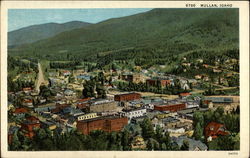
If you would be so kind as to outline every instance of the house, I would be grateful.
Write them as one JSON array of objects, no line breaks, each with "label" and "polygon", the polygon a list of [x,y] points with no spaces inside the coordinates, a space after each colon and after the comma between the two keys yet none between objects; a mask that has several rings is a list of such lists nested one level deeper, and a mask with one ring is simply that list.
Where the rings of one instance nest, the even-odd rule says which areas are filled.
[{"label": "house", "polygon": [[62,71],[62,75],[64,76],[68,76],[71,75],[71,72],[67,70],[63,70],[65,71]]},{"label": "house", "polygon": [[24,135],[30,138],[31,138],[35,135],[34,130],[36,128],[40,128],[41,125],[39,119],[33,116],[31,116],[27,118],[26,119],[21,125],[21,130],[23,131]]},{"label": "house", "polygon": [[186,90],[190,89],[190,88],[187,82],[180,82],[180,85],[182,89]]},{"label": "house", "polygon": [[158,126],[163,128],[165,125],[162,123],[161,119],[159,119],[156,117],[152,119],[151,122],[154,129],[155,131],[157,127]]},{"label": "house", "polygon": [[131,146],[132,150],[142,150],[146,149],[146,144],[142,136],[138,135],[139,136],[134,137],[132,141]]},{"label": "house", "polygon": [[191,65],[191,63],[182,63],[183,66],[187,66],[190,67]]},{"label": "house", "polygon": [[210,66],[207,64],[203,64],[203,67],[208,68]]},{"label": "house", "polygon": [[218,73],[222,72],[222,70],[214,68],[213,71],[213,72]]},{"label": "house", "polygon": [[89,134],[91,131],[96,130],[102,130],[108,132],[116,131],[117,132],[122,130],[128,123],[128,119],[127,117],[113,116],[107,116],[105,117],[98,117],[93,119],[89,119],[80,121],[77,121],[77,130],[82,133],[85,134]]},{"label": "house", "polygon": [[80,79],[88,81],[92,78],[90,77],[92,76],[88,75],[80,74],[82,75],[78,75],[77,78],[78,79]]},{"label": "house", "polygon": [[228,133],[230,132],[226,131],[226,129],[224,125],[216,122],[210,122],[205,128],[205,135],[208,141],[212,141],[210,140],[215,139],[219,136],[222,136],[230,134]]},{"label": "house", "polygon": [[191,151],[207,151],[208,147],[203,143],[199,140],[195,140],[190,138],[187,138],[187,136],[181,136],[177,137],[172,137],[172,141],[175,142],[181,149],[181,147],[183,144],[185,140],[188,144],[188,150]]},{"label": "house", "polygon": [[202,75],[195,75],[195,79],[199,80],[202,79]]},{"label": "house", "polygon": [[40,103],[42,104],[46,102],[46,99],[42,97],[40,97],[39,100]]},{"label": "house", "polygon": [[25,106],[29,107],[33,107],[33,100],[31,99],[25,99],[22,101],[22,105]]},{"label": "house", "polygon": [[209,108],[213,108],[213,102],[210,100],[203,100],[202,103],[202,107]]},{"label": "house", "polygon": [[65,96],[73,96],[74,95],[74,91],[68,89],[64,91]]},{"label": "house", "polygon": [[16,108],[14,106],[13,103],[8,101],[8,110],[12,110]]},{"label": "house", "polygon": [[185,92],[187,93],[180,93],[179,96],[181,98],[185,98],[191,95],[189,92]]},{"label": "house", "polygon": [[197,59],[196,61],[200,63],[203,63],[203,59]]},{"label": "house", "polygon": [[209,81],[209,76],[203,76],[203,81]]},{"label": "house", "polygon": [[16,108],[13,113],[13,115],[19,117],[20,118],[24,118],[25,114],[29,113],[27,112],[29,111],[25,108]]},{"label": "house", "polygon": [[174,117],[171,116],[163,119],[162,118],[162,122],[166,127],[167,129],[176,128],[177,125],[181,123],[180,120]]},{"label": "house", "polygon": [[141,94],[137,93],[127,93],[123,94],[119,94],[114,96],[114,100],[117,101],[128,101],[137,100],[141,99]]},{"label": "house", "polygon": [[27,88],[23,88],[23,92],[28,93],[29,93],[33,90],[32,89],[31,87],[25,87]]}]

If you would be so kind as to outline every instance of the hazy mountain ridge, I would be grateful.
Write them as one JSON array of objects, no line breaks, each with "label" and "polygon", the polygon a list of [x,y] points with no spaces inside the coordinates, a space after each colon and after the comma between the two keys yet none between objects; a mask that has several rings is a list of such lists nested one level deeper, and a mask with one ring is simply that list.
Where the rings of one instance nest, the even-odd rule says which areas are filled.
[{"label": "hazy mountain ridge", "polygon": [[9,32],[8,33],[8,46],[19,45],[24,44],[31,43],[44,39],[52,37],[62,32],[69,31],[78,28],[84,27],[88,25],[90,25],[90,23],[83,22],[77,21],[70,21],[72,22],[60,23],[62,24],[56,23],[47,23],[38,25],[34,25],[26,27],[16,30]]}]

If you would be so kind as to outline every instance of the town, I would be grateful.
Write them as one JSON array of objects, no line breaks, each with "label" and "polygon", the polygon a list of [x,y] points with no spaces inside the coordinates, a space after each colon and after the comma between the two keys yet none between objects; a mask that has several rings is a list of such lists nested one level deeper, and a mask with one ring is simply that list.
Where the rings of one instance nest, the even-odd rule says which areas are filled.
[{"label": "town", "polygon": [[[237,91],[239,87],[232,78],[239,76],[235,66],[239,63],[237,59],[228,59],[223,65],[216,61],[213,65],[204,63],[203,59],[198,59],[195,64],[190,62],[184,57],[179,65],[178,71],[184,74],[188,71],[200,70],[208,73],[195,74],[192,76],[164,73],[155,68],[149,69],[144,69],[138,66],[128,69],[121,68],[118,64],[108,69],[97,69],[94,64],[88,63],[77,69],[69,62],[48,62],[10,57],[9,62],[20,67],[19,71],[8,80],[8,138],[9,150],[187,150],[191,151],[206,150],[239,150],[239,95]],[[63,140],[66,145],[62,145]]]}]

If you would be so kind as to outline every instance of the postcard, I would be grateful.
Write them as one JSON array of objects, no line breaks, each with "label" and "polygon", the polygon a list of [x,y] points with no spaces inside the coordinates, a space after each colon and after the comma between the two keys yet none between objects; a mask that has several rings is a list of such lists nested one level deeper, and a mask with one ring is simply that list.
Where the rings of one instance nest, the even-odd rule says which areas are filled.
[{"label": "postcard", "polygon": [[248,2],[220,1],[155,1],[91,1],[3,1],[1,5],[1,157],[21,157],[146,157],[238,157],[242,158],[249,157],[249,13]]}]

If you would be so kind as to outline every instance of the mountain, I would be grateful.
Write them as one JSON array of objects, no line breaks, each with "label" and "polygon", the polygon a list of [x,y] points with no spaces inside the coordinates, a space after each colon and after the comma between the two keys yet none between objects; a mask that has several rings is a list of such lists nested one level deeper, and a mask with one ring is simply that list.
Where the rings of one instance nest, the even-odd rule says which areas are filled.
[{"label": "mountain", "polygon": [[237,53],[239,45],[239,13],[238,9],[214,9],[211,8],[207,9],[154,9],[147,12],[125,17],[111,19],[81,28],[61,33],[53,37],[12,49],[8,52],[14,55],[33,56],[40,59],[57,60],[69,60],[92,61],[102,62],[102,66],[108,64],[113,60],[124,60],[135,59],[144,63],[149,63],[154,59],[153,63],[164,64],[169,60],[175,60],[174,55],[178,55],[190,53],[202,54],[201,51],[205,55],[209,54],[214,55],[225,53],[232,50]]},{"label": "mountain", "polygon": [[69,31],[78,28],[84,27],[90,25],[90,23],[83,22],[77,21],[70,21],[72,22],[62,23],[63,24],[55,23],[49,23],[37,25],[34,25],[22,28],[8,33],[8,46],[18,45],[35,42],[40,40],[55,36],[56,35],[62,32]]}]

